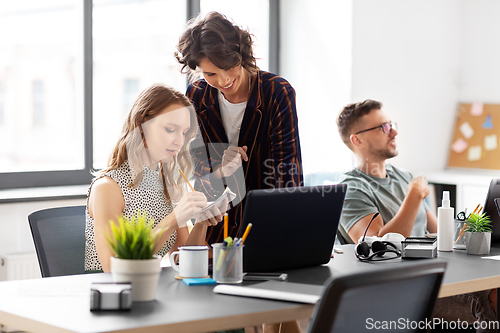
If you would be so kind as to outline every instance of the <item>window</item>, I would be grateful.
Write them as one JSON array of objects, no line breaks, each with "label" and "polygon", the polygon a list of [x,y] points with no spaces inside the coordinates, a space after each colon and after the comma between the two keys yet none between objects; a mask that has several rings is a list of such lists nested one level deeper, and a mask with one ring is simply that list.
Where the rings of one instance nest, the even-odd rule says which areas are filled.
[{"label": "window", "polygon": [[98,169],[104,167],[121,131],[124,119],[129,108],[140,92],[152,84],[160,82],[172,86],[182,92],[186,91],[186,77],[181,74],[174,54],[178,39],[186,27],[186,2],[177,0],[94,0],[93,17],[93,57],[94,63],[93,96],[93,168]]},{"label": "window", "polygon": [[271,4],[277,9],[277,0],[264,0],[248,1],[249,6],[243,6],[242,1],[168,0],[17,0],[3,3],[0,7],[0,30],[9,32],[0,35],[0,140],[9,144],[0,145],[0,189],[80,184],[88,184],[91,179],[90,170],[104,167],[121,130],[125,115],[140,92],[153,83],[162,82],[184,92],[187,84],[187,77],[179,72],[180,67],[173,56],[179,37],[185,29],[187,18],[213,10],[219,10],[239,24],[250,29],[255,36],[257,63],[260,68],[268,71],[270,59],[277,59],[277,54],[269,54],[269,21],[277,32],[277,10],[275,19],[269,20]]},{"label": "window", "polygon": [[133,104],[139,93],[139,80],[135,79],[126,79],[124,80],[123,101],[123,115],[127,115],[130,109]]},{"label": "window", "polygon": [[[285,3],[281,1],[281,29],[286,32],[280,42],[282,75],[291,82],[297,93],[297,107],[305,185],[325,184],[338,181],[343,172],[351,169],[355,162],[352,152],[347,148],[340,138],[336,124],[337,115],[343,107],[352,101],[352,21],[353,1],[329,1],[322,4],[320,12],[315,1],[289,0]],[[309,21],[313,24],[302,24]]]},{"label": "window", "polygon": [[223,0],[200,0],[201,15],[205,15],[211,11],[217,11],[224,15],[242,28],[247,29],[254,35],[254,49],[257,60],[257,65],[261,70],[269,71],[269,17],[270,7],[269,0],[251,0],[245,1]]},{"label": "window", "polygon": [[[83,54],[78,46],[82,43],[81,21],[82,11],[77,1],[59,0],[35,1],[31,0],[5,1],[0,8],[0,30],[8,33],[0,33],[0,122],[3,126],[0,132],[0,139],[10,144],[0,145],[0,172],[16,174],[29,171],[75,170],[84,168],[84,151],[82,91],[75,89],[76,83],[82,81]],[[9,182],[0,177],[0,188]],[[16,182],[23,178],[21,174]]]}]

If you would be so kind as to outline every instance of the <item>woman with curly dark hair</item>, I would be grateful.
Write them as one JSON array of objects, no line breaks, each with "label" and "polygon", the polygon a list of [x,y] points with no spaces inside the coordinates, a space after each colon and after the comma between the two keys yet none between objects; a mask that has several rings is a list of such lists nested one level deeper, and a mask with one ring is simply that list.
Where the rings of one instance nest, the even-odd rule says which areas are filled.
[{"label": "woman with curly dark hair", "polygon": [[[195,74],[202,74],[203,78],[189,85],[186,94],[194,106],[200,123],[201,133],[208,150],[208,163],[195,163],[196,188],[214,197],[223,191],[225,184],[238,195],[232,202],[234,206],[229,213],[229,236],[241,236],[240,223],[242,216],[245,195],[249,190],[301,186],[303,182],[299,136],[294,89],[285,79],[277,75],[260,70],[257,66],[253,51],[253,41],[250,33],[232,23],[222,13],[210,12],[203,18],[199,17],[189,23],[187,29],[179,40],[175,57],[182,66],[182,72],[188,73],[192,79]],[[301,332],[297,322],[264,325],[264,332]],[[224,236],[221,225],[208,227],[206,240],[209,244],[221,242]]]},{"label": "woman with curly dark hair", "polygon": [[[199,17],[189,23],[177,46],[176,58],[182,66],[182,72],[189,74],[191,78],[196,74],[200,74],[204,77],[190,84],[186,94],[193,104],[197,113],[202,136],[207,146],[210,165],[196,165],[197,186],[212,195],[217,195],[223,188],[223,183],[239,196],[233,204],[243,200],[229,212],[230,236],[235,236],[243,232],[239,229],[244,202],[243,198],[249,190],[301,186],[303,181],[298,125],[294,89],[285,79],[275,74],[263,71],[257,67],[254,55],[252,37],[250,33],[234,24],[223,15],[217,12],[210,12],[203,18]],[[207,233],[207,242],[211,244],[222,240],[222,227],[218,226],[210,227]]]}]

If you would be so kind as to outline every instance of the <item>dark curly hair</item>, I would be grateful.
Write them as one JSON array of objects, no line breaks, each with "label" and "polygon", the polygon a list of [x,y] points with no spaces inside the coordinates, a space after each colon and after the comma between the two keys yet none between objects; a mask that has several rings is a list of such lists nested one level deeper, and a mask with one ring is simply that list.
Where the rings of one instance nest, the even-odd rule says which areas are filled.
[{"label": "dark curly hair", "polygon": [[340,136],[344,143],[350,148],[351,148],[350,136],[353,128],[357,121],[363,116],[371,112],[371,110],[380,109],[382,108],[382,103],[377,101],[368,99],[362,102],[349,104],[342,109],[338,116],[337,120],[337,124]]},{"label": "dark curly hair", "polygon": [[189,21],[187,29],[180,38],[175,55],[175,57],[182,66],[181,71],[183,73],[195,72],[199,64],[201,59],[205,57],[209,60],[216,66],[221,69],[228,70],[241,64],[247,70],[253,75],[258,69],[252,47],[253,43],[251,34],[230,22],[225,16],[214,11],[207,14],[204,18],[198,17]]}]

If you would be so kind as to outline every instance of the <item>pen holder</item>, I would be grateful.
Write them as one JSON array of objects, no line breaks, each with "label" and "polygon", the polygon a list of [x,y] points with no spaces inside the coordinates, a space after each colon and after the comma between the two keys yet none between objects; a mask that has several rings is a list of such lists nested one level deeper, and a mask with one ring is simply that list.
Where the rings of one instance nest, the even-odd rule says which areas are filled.
[{"label": "pen holder", "polygon": [[244,245],[236,246],[225,246],[221,243],[212,244],[213,250],[213,278],[217,283],[230,284],[237,284],[243,282],[243,249]]},{"label": "pen holder", "polygon": [[465,250],[466,248],[466,239],[465,234],[464,232],[459,240],[461,230],[462,230],[466,222],[466,221],[454,219],[454,228],[453,249],[458,249]]}]

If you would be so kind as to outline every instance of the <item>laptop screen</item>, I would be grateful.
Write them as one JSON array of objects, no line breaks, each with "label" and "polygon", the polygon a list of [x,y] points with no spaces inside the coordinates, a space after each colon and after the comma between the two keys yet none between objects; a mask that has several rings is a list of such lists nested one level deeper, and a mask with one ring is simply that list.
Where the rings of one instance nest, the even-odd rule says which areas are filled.
[{"label": "laptop screen", "polygon": [[269,272],[315,266],[328,263],[330,259],[347,188],[346,184],[335,185],[251,190],[246,199],[242,225],[239,232],[245,231],[247,224],[252,222],[252,229],[245,242],[245,246],[243,250],[243,272]]},{"label": "laptop screen", "polygon": [[[485,203],[483,212],[487,214],[490,218],[492,222],[492,232],[491,239],[492,243],[500,243],[500,206],[497,205],[500,203],[500,179],[492,179],[489,188]],[[495,203],[496,199],[498,199]]]}]

